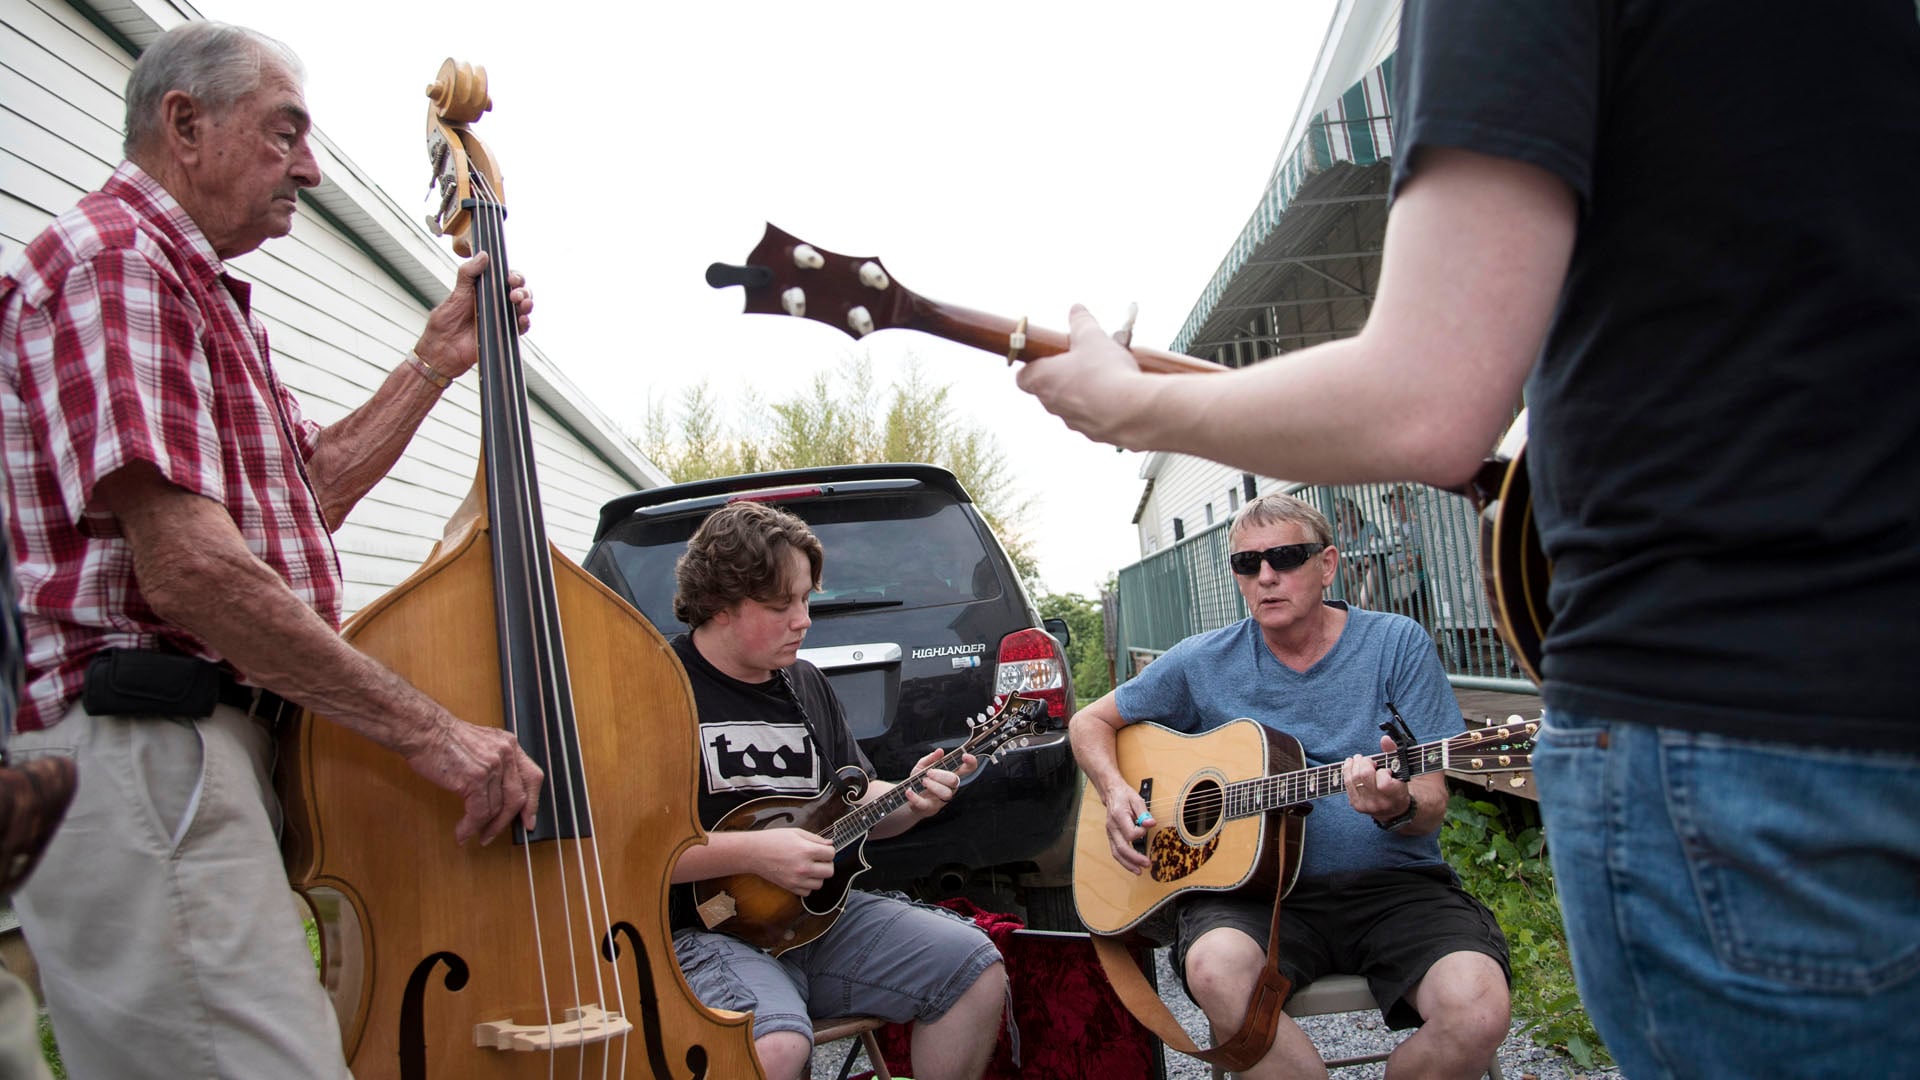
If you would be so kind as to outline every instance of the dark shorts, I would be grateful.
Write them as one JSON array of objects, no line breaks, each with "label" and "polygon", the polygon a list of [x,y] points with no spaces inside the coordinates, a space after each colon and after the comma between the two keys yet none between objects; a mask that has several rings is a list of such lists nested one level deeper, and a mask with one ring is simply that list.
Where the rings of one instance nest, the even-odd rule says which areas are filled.
[{"label": "dark shorts", "polygon": [[873,1015],[892,1022],[937,1021],[1000,955],[991,940],[969,920],[943,908],[911,902],[896,894],[879,895],[857,891],[850,892],[844,912],[827,932],[814,941],[774,957],[731,936],[683,928],[674,935],[676,955],[694,995],[707,1006],[753,1013],[753,1037],[786,1030],[812,1036],[812,1018]]},{"label": "dark shorts", "polygon": [[[1336,874],[1300,881],[1281,904],[1280,969],[1299,990],[1326,973],[1358,974],[1366,977],[1390,1029],[1416,1027],[1423,1021],[1406,997],[1435,962],[1453,952],[1478,952],[1496,960],[1512,984],[1506,939],[1490,910],[1460,888],[1451,870],[1440,866],[1431,870],[1375,870]],[[1239,930],[1265,948],[1273,914],[1269,901],[1203,893],[1180,902],[1173,960],[1184,986],[1186,952],[1191,943],[1210,930],[1223,926]]]}]

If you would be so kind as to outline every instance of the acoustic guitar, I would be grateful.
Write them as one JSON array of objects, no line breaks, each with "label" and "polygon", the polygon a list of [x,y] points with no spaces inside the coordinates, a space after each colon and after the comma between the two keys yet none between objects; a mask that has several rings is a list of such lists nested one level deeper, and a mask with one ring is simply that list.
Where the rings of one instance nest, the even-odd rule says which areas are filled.
[{"label": "acoustic guitar", "polygon": [[[1180,894],[1195,891],[1229,892],[1245,889],[1265,897],[1284,896],[1296,879],[1303,851],[1303,817],[1313,801],[1345,792],[1343,764],[1306,767],[1298,739],[1244,717],[1199,735],[1187,735],[1150,723],[1135,723],[1116,732],[1117,761],[1122,775],[1138,790],[1156,820],[1143,841],[1151,868],[1136,876],[1112,856],[1106,833],[1107,810],[1097,793],[1083,789],[1077,822],[1073,872],[1075,901],[1081,920],[1094,934],[1111,935],[1129,931]],[[1451,738],[1372,757],[1377,767],[1402,766],[1410,776],[1439,770],[1483,774],[1528,770],[1536,721],[1471,730]],[[1527,777],[1515,776],[1509,783],[1524,786]]]},{"label": "acoustic guitar", "polygon": [[1041,727],[1047,703],[1032,697],[995,698],[995,711],[972,718],[967,740],[876,798],[857,807],[869,780],[857,766],[844,767],[824,790],[809,798],[774,796],[746,802],[723,816],[709,832],[743,831],[788,827],[806,828],[832,843],[835,851],[834,873],[817,889],[803,897],[754,874],[727,875],[693,883],[697,914],[708,929],[731,934],[776,956],[817,938],[831,927],[843,909],[854,879],[869,868],[863,850],[869,832],[891,813],[907,804],[907,790],[916,788],[930,769],[957,770],[967,753],[976,756],[982,769],[1008,748],[1025,744]]},{"label": "acoustic guitar", "polygon": [[[1067,333],[1030,326],[1026,318],[1012,319],[926,299],[901,285],[877,258],[842,255],[810,244],[770,224],[744,264],[712,263],[705,280],[715,289],[741,285],[746,295],[745,312],[811,318],[858,338],[882,329],[912,329],[1007,357],[1009,363],[1059,354],[1070,348]],[[1545,602],[1551,571],[1535,528],[1524,457],[1524,412],[1494,457],[1490,457],[1472,483],[1454,492],[1472,498],[1481,516],[1482,579],[1498,629],[1528,677],[1540,683],[1541,645],[1551,618]],[[1194,357],[1135,346],[1129,349],[1142,370],[1164,374],[1225,372],[1228,368]]]}]

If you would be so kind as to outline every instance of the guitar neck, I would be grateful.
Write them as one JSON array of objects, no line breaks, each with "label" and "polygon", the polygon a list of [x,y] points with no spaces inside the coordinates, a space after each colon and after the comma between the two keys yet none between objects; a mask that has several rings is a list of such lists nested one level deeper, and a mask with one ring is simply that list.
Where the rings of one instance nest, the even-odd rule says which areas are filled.
[{"label": "guitar neck", "polygon": [[[1237,819],[1277,810],[1341,793],[1346,790],[1343,764],[1331,764],[1283,774],[1260,777],[1231,784],[1225,790],[1225,817]],[[1407,752],[1412,776],[1446,768],[1447,741],[1443,740],[1413,747]],[[1397,752],[1393,755],[1381,754],[1371,756],[1370,761],[1376,769],[1390,768],[1399,756]]]},{"label": "guitar neck", "polygon": [[[969,309],[914,297],[913,326],[925,332],[1003,356],[1008,353],[1011,335],[1019,329],[1018,321]],[[1189,356],[1142,347],[1133,347],[1129,349],[1142,370],[1159,373],[1220,373],[1228,370],[1220,365]],[[1020,360],[1031,360],[1066,352],[1070,346],[1068,334],[1029,324],[1025,329],[1025,345],[1016,356]]]}]

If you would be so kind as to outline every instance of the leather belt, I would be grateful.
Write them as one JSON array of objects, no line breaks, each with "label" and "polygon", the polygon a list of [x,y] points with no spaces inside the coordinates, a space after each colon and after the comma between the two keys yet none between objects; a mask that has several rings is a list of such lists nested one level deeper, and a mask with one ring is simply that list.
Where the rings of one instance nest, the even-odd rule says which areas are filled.
[{"label": "leather belt", "polygon": [[219,679],[218,699],[221,703],[241,709],[251,717],[271,728],[292,720],[299,707],[292,702],[269,690],[240,683],[229,673],[222,672]]}]

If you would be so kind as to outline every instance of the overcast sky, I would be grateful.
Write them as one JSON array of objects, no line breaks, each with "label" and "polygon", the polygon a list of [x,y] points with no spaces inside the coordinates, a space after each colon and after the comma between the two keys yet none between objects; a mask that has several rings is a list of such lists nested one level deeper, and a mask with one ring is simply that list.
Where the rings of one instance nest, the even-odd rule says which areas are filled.
[{"label": "overcast sky", "polygon": [[743,261],[768,220],[830,251],[880,257],[901,284],[929,298],[1064,329],[1068,305],[1081,301],[1111,323],[1138,301],[1137,342],[1162,348],[1176,332],[1263,192],[1327,26],[1334,0],[1154,3],[1029,0],[1024,3],[683,3],[669,4],[294,2],[283,0],[194,0],[206,17],[245,24],[286,41],[308,65],[307,99],[320,129],[410,214],[425,215],[424,87],[448,55],[485,66],[495,109],[474,128],[499,159],[505,180],[510,260],[530,278],[538,303],[532,339],[613,421],[637,433],[650,396],[675,403],[682,388],[704,378],[729,399],[744,385],[775,401],[864,350],[883,381],[910,352],[951,394],[961,415],[995,433],[1022,494],[1035,500],[1027,525],[1049,591],[1086,593],[1139,554],[1131,516],[1141,494],[1140,456],[1088,443],[1017,390],[1004,360],[905,330],[880,333],[859,344],[814,321],[742,315],[739,290],[710,291],[701,275],[711,260]]}]

